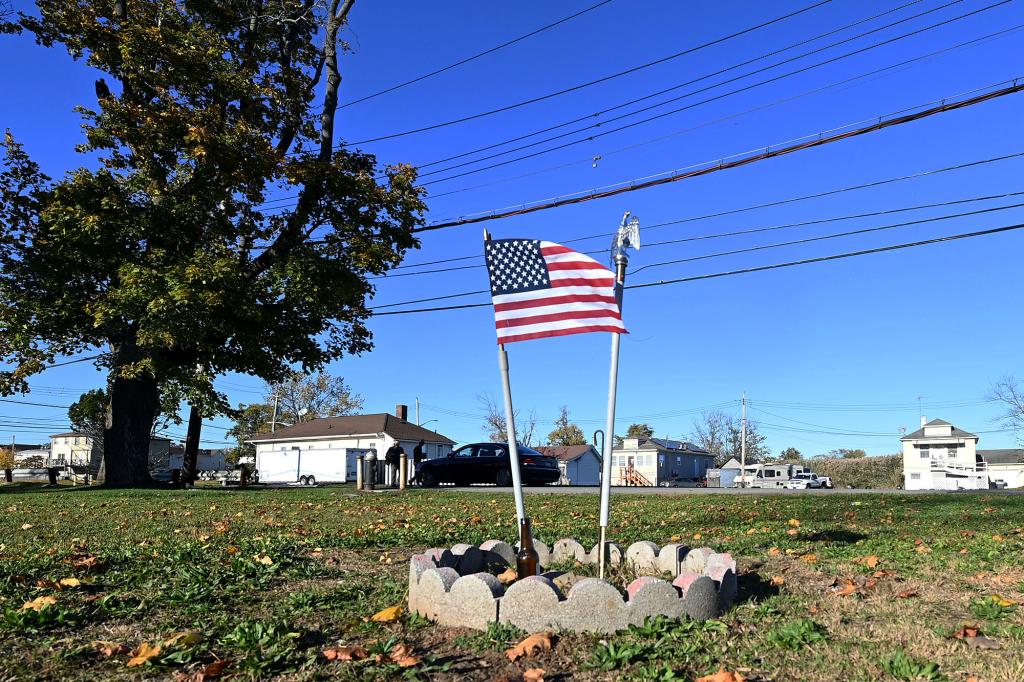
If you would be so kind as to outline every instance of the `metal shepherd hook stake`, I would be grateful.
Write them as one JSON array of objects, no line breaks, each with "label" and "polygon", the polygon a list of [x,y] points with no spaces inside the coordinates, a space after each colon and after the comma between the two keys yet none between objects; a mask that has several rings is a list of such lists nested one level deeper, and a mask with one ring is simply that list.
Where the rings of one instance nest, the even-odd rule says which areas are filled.
[{"label": "metal shepherd hook stake", "polygon": [[[599,578],[604,579],[608,555],[607,528],[609,520],[612,467],[612,454],[614,443],[614,427],[616,403],[618,364],[621,333],[612,333],[612,339],[607,418],[602,465],[600,514],[599,563]],[[639,248],[639,221],[637,217],[630,218],[630,212],[626,210],[612,245],[612,257],[616,274],[616,293],[621,314],[623,299],[623,288],[628,260],[626,249],[630,247]]]}]

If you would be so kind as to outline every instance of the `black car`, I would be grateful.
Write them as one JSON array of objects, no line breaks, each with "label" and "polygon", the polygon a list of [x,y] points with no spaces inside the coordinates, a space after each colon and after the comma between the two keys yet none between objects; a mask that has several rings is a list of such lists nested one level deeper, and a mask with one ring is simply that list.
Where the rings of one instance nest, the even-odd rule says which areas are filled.
[{"label": "black car", "polygon": [[[507,443],[479,443],[464,446],[452,452],[446,457],[422,462],[417,469],[417,480],[425,487],[434,487],[441,483],[453,483],[457,485],[467,485],[475,483],[490,483],[508,487],[513,482]],[[556,482],[561,476],[556,458],[542,454],[530,448],[521,445],[517,448],[519,456],[521,476],[524,484],[544,484]]]}]

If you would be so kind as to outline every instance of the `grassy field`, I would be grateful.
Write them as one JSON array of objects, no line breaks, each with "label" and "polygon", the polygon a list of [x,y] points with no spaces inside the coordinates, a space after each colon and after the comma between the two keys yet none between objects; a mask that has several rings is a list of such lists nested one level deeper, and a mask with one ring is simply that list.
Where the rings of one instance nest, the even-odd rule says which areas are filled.
[{"label": "grassy field", "polygon": [[[0,486],[0,680],[203,679],[371,680],[378,679],[519,680],[527,669],[544,669],[544,680],[691,680],[724,668],[751,680],[1024,680],[1024,612],[1015,605],[1024,598],[1024,495],[883,495],[618,497],[610,535],[624,545],[643,538],[660,543],[676,540],[731,551],[740,558],[740,598],[722,620],[705,623],[656,621],[613,637],[559,634],[551,651],[511,663],[503,652],[527,634],[500,627],[487,632],[441,628],[407,614],[383,624],[370,616],[405,600],[408,555],[424,548],[515,536],[510,496],[414,491],[406,494],[357,495],[347,488],[271,490],[117,491]],[[548,542],[571,535],[590,545],[596,541],[596,496],[528,496],[537,536]],[[327,660],[323,652],[341,645],[363,646],[370,656],[360,661]],[[388,653],[404,644],[417,664],[401,667]]]}]

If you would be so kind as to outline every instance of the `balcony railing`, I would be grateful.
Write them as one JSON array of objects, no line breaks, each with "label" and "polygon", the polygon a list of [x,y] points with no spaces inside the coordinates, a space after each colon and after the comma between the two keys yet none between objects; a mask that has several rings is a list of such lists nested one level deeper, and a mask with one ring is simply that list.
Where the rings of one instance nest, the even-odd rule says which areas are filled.
[{"label": "balcony railing", "polygon": [[968,474],[982,473],[987,471],[987,463],[983,462],[977,462],[970,466],[939,460],[931,460],[931,470],[936,471],[945,471],[953,473]]}]

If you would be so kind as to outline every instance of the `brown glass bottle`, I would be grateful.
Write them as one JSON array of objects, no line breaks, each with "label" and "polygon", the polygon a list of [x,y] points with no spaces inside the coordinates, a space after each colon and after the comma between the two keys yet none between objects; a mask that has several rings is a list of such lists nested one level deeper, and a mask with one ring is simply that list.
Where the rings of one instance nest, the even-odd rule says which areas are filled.
[{"label": "brown glass bottle", "polygon": [[534,547],[530,522],[529,518],[524,518],[520,524],[520,537],[519,550],[516,556],[517,570],[517,579],[522,579],[539,573],[539,556]]}]

